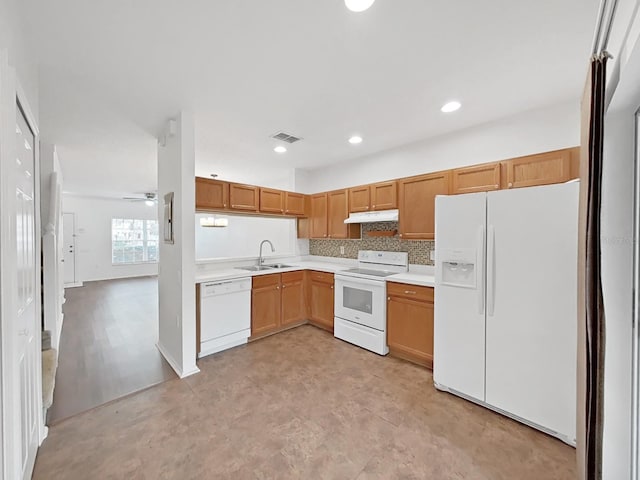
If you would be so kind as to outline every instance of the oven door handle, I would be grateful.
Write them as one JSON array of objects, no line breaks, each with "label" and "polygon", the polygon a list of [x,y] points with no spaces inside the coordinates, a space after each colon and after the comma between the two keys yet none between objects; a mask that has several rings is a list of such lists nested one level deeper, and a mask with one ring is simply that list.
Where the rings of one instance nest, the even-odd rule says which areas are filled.
[{"label": "oven door handle", "polygon": [[382,281],[372,280],[347,276],[341,276],[337,273],[334,278],[336,284],[340,283],[342,285],[353,287],[371,286],[376,287],[384,288],[386,286],[386,282],[383,279]]}]

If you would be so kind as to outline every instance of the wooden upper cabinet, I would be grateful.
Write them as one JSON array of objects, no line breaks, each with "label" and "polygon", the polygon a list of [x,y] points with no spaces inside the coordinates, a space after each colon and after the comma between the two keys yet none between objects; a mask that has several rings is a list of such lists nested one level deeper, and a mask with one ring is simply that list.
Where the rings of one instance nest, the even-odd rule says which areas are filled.
[{"label": "wooden upper cabinet", "polygon": [[228,207],[229,199],[229,184],[225,182],[198,177],[195,178],[195,196],[196,210],[221,209],[225,209]]},{"label": "wooden upper cabinet", "polygon": [[371,201],[370,200],[370,187],[367,185],[363,186],[350,188],[348,193],[349,203],[349,212],[365,212],[370,210]]},{"label": "wooden upper cabinet", "polygon": [[303,215],[307,214],[306,209],[306,196],[303,194],[291,192],[285,192],[285,204],[284,208],[287,215]]},{"label": "wooden upper cabinet", "polygon": [[360,238],[360,224],[345,224],[344,221],[349,215],[348,190],[338,190],[327,193],[327,234],[328,238],[337,239],[345,239]]},{"label": "wooden upper cabinet", "polygon": [[327,194],[325,193],[312,195],[311,198],[310,237],[313,238],[327,238]]},{"label": "wooden upper cabinet", "polygon": [[305,303],[304,271],[296,271],[294,272],[287,272],[282,274],[281,307],[281,325],[285,326],[294,324],[306,320]]},{"label": "wooden upper cabinet", "polygon": [[497,190],[501,188],[501,166],[499,162],[456,169],[452,171],[451,188],[451,194],[459,194]]},{"label": "wooden upper cabinet", "polygon": [[259,187],[250,185],[236,184],[233,183],[229,185],[229,200],[230,208],[239,210],[254,211],[258,211],[259,207]]},{"label": "wooden upper cabinet", "polygon": [[516,188],[561,183],[568,181],[572,178],[571,157],[573,148],[517,158],[503,162],[506,178],[504,188]]},{"label": "wooden upper cabinet", "polygon": [[398,208],[397,193],[397,181],[389,181],[387,182],[382,182],[370,185],[371,209],[374,210],[385,210]]},{"label": "wooden upper cabinet", "polygon": [[266,188],[260,188],[260,211],[268,213],[276,213],[280,214],[284,213],[284,198],[285,196],[283,191]]},{"label": "wooden upper cabinet", "polygon": [[407,178],[399,180],[399,236],[403,239],[426,239],[431,240],[435,238],[435,195],[445,195],[449,193],[450,177],[450,171],[445,171],[432,174]]}]

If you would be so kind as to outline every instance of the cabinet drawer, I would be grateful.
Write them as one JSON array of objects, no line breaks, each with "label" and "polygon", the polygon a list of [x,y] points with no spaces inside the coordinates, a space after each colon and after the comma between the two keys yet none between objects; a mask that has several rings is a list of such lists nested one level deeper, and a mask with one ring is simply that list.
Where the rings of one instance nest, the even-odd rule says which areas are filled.
[{"label": "cabinet drawer", "polygon": [[300,271],[286,272],[281,274],[282,276],[281,281],[282,279],[282,284],[288,284],[303,281],[304,275],[304,271]]},{"label": "cabinet drawer", "polygon": [[316,271],[311,271],[309,275],[310,275],[310,277],[311,281],[324,283],[333,284],[334,282],[334,275],[331,273],[322,272]]},{"label": "cabinet drawer", "polygon": [[418,301],[434,303],[434,288],[414,285],[391,282],[387,282],[387,292],[388,296],[397,296]]},{"label": "cabinet drawer", "polygon": [[253,289],[279,285],[281,281],[281,274],[269,274],[265,275],[260,275],[252,277],[252,287]]}]

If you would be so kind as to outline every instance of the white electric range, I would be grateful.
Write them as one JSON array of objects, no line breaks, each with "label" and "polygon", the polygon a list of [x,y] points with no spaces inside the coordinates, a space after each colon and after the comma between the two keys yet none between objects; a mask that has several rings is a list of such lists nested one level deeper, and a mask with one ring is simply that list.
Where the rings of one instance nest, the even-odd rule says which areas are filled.
[{"label": "white electric range", "polygon": [[358,252],[358,268],[335,272],[335,305],[334,336],[351,343],[381,355],[386,355],[389,351],[386,339],[386,277],[408,271],[408,254],[404,252],[364,251]]}]

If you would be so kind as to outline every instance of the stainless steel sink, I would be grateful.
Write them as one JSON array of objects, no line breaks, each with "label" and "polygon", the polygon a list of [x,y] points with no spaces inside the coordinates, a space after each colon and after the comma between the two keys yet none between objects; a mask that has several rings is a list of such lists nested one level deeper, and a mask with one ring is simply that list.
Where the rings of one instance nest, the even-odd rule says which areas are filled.
[{"label": "stainless steel sink", "polygon": [[237,267],[235,268],[240,269],[248,271],[258,271],[269,270],[274,269],[274,267],[265,265],[259,266],[261,265],[254,265],[252,266],[241,267]]},{"label": "stainless steel sink", "polygon": [[274,269],[292,268],[295,266],[285,264],[277,263],[279,264],[274,264],[264,265],[263,267],[273,268]]}]

